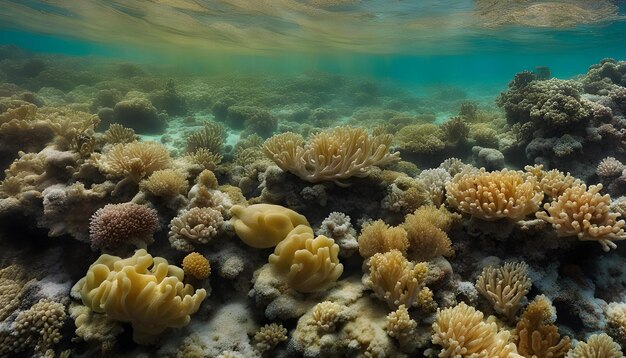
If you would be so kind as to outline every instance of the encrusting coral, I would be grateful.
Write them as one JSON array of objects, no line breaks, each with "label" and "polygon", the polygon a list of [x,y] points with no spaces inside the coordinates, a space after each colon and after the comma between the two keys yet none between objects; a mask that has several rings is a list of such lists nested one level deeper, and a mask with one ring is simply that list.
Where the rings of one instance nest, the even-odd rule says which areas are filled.
[{"label": "encrusting coral", "polygon": [[287,284],[296,291],[303,292],[316,292],[325,290],[337,281],[343,272],[343,266],[338,260],[339,246],[332,240],[322,235],[315,237],[313,231],[309,226],[301,224],[295,227],[276,247],[273,254],[269,256],[269,262],[275,271],[285,276]]},{"label": "encrusting coral", "polygon": [[373,290],[376,297],[385,302],[391,308],[396,308],[402,305],[409,307],[413,307],[432,308],[434,304],[432,291],[425,285],[428,272],[428,264],[423,262],[414,264],[407,260],[400,251],[394,249],[384,253],[378,253],[372,256],[367,263],[370,272],[363,279],[365,286]]},{"label": "encrusting coral", "polygon": [[116,248],[130,244],[141,248],[145,248],[147,244],[152,243],[154,232],[159,229],[159,221],[155,210],[143,205],[131,203],[124,203],[122,204],[109,204],[102,208],[97,210],[90,220],[90,240],[93,248]]},{"label": "encrusting coral", "polygon": [[399,153],[389,153],[391,137],[387,135],[370,135],[363,128],[347,127],[338,127],[315,134],[307,142],[300,136],[293,133],[285,133],[273,136],[264,143],[265,154],[276,163],[281,169],[291,172],[303,180],[311,182],[333,181],[339,185],[346,185],[340,181],[352,177],[364,177],[369,175],[372,167],[387,164],[398,160]]},{"label": "encrusting coral", "polygon": [[565,337],[561,338],[557,327],[554,323],[556,319],[556,310],[552,305],[549,299],[542,295],[535,298],[526,308],[516,326],[516,330],[518,353],[527,358],[542,357],[563,358],[570,349],[570,337]]},{"label": "encrusting coral", "polygon": [[483,320],[483,313],[463,302],[453,307],[437,311],[435,322],[432,325],[434,332],[432,343],[443,347],[438,356],[442,358],[448,357],[452,358],[473,357],[508,358],[522,358],[517,352],[517,348],[513,343],[509,343],[510,337],[510,332],[504,329],[500,329],[496,323]]},{"label": "encrusting coral", "polygon": [[626,239],[626,234],[623,228],[626,223],[624,220],[617,220],[621,214],[610,212],[610,195],[600,195],[601,184],[588,186],[582,184],[566,189],[563,194],[553,201],[544,205],[545,212],[537,212],[536,217],[552,224],[558,237],[576,237],[582,241],[597,241],[605,252],[616,248],[615,241]]},{"label": "encrusting coral", "polygon": [[527,273],[527,265],[523,262],[510,263],[510,262],[498,267],[489,266],[484,268],[476,283],[476,288],[493,306],[496,312],[502,315],[509,320],[513,319],[523,300],[530,289],[531,285],[531,281]]},{"label": "encrusting coral", "polygon": [[184,273],[182,269],[169,264],[164,258],[151,256],[141,248],[132,257],[125,259],[116,256],[102,255],[91,265],[85,277],[78,281],[72,290],[78,292],[84,305],[98,313],[105,313],[110,319],[132,323],[134,341],[141,344],[146,344],[151,342],[168,327],[182,327],[189,323],[191,314],[195,313],[206,296],[206,291],[202,289],[194,290],[193,286],[183,283]]},{"label": "encrusting coral", "polygon": [[537,179],[532,176],[525,176],[522,172],[504,169],[504,170],[491,172],[481,171],[458,175],[446,186],[448,202],[452,206],[479,219],[490,221],[505,218],[517,221],[522,219],[538,210],[544,196],[543,192],[538,189]]},{"label": "encrusting coral", "polygon": [[173,218],[169,225],[170,229],[168,237],[171,244],[175,249],[182,251],[192,251],[195,245],[207,243],[221,231],[224,222],[222,214],[217,210],[210,208],[200,208],[196,207],[188,210],[184,210],[177,216]]},{"label": "encrusting coral", "polygon": [[275,246],[286,237],[296,226],[303,225],[311,228],[305,217],[292,210],[278,205],[266,204],[255,204],[246,207],[239,205],[234,205],[230,210],[234,229],[239,238],[248,245],[255,248],[267,248]]}]

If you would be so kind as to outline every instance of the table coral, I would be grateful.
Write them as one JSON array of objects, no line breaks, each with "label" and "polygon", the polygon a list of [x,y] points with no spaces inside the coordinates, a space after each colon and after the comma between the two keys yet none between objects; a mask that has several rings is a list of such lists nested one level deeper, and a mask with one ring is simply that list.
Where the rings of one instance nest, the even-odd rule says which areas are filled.
[{"label": "table coral", "polygon": [[545,212],[538,212],[535,216],[553,225],[558,237],[568,237],[573,236],[582,241],[597,241],[605,252],[616,248],[615,241],[626,239],[626,234],[623,228],[626,223],[624,220],[617,220],[621,214],[610,212],[610,205],[611,201],[609,194],[601,195],[602,185],[592,185],[588,187],[583,184],[566,189],[562,195],[552,202],[544,205]]},{"label": "table coral", "polygon": [[506,218],[516,221],[520,220],[537,211],[545,194],[538,189],[537,179],[533,177],[526,177],[523,172],[505,169],[501,171],[488,172],[482,170],[457,176],[446,186],[448,202],[452,206],[479,219],[489,221]]},{"label": "table coral", "polygon": [[310,226],[306,218],[294,211],[278,205],[266,204],[256,204],[245,207],[240,205],[234,205],[230,211],[234,228],[236,233],[243,242],[252,247],[259,248],[266,248],[273,247],[286,238],[289,233],[296,227],[300,225]]},{"label": "table coral", "polygon": [[95,312],[104,313],[111,319],[132,323],[134,341],[141,344],[146,344],[151,342],[168,327],[182,327],[189,323],[191,314],[195,313],[206,296],[206,291],[202,289],[195,290],[192,286],[183,284],[184,270],[169,264],[164,258],[151,256],[141,248],[132,257],[124,259],[114,256],[102,255],[90,267],[85,277],[78,281],[73,290],[78,291],[84,304]]},{"label": "table coral", "polygon": [[291,172],[303,180],[311,182],[333,181],[339,185],[346,185],[340,181],[352,177],[365,177],[369,175],[372,167],[391,163],[398,160],[399,153],[390,153],[391,136],[387,135],[370,135],[363,128],[355,127],[338,127],[315,134],[307,142],[300,136],[293,133],[285,133],[271,137],[264,143],[264,150],[267,156],[275,162],[281,169]]},{"label": "table coral", "polygon": [[285,276],[288,285],[296,291],[305,293],[323,291],[335,283],[343,271],[343,266],[338,260],[339,247],[333,240],[321,235],[316,237],[310,227],[305,225],[298,225],[277,245],[273,253],[269,258],[269,262],[277,272]]}]

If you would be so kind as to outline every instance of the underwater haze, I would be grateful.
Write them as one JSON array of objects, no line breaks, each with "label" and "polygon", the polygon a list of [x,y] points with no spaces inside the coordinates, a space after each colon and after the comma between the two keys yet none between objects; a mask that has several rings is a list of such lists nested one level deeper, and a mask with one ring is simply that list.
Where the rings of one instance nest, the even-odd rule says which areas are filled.
[{"label": "underwater haze", "polygon": [[133,357],[285,358],[296,357],[405,358],[623,358],[626,345],[626,83],[626,2],[617,0],[44,0],[0,0],[0,357]]}]

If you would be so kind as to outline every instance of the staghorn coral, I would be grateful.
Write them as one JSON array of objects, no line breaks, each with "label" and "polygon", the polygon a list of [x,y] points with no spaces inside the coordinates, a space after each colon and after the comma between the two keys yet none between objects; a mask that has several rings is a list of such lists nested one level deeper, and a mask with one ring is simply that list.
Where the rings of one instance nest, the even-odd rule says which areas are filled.
[{"label": "staghorn coral", "polygon": [[269,262],[274,270],[279,274],[284,276],[289,287],[297,291],[306,293],[323,291],[335,283],[343,271],[343,266],[338,260],[339,248],[333,240],[321,235],[316,237],[310,227],[306,225],[298,225],[276,246],[274,253],[270,255]]},{"label": "staghorn coral", "polygon": [[122,143],[130,143],[136,141],[138,137],[137,136],[132,128],[127,128],[121,125],[116,123],[112,123],[109,127],[104,133],[104,138],[107,143],[115,144]]},{"label": "staghorn coral", "polygon": [[400,251],[394,249],[384,253],[378,253],[372,256],[367,263],[369,270],[369,274],[363,277],[363,281],[366,287],[373,290],[376,297],[386,302],[389,307],[394,309],[402,305],[409,307],[413,307],[432,308],[435,304],[433,300],[432,291],[424,285],[428,272],[428,265],[423,262],[415,264],[410,262],[404,257]]},{"label": "staghorn coral", "polygon": [[116,256],[102,255],[91,265],[85,277],[78,281],[73,290],[80,293],[83,304],[95,312],[104,313],[111,319],[131,323],[133,330],[133,341],[144,345],[152,341],[168,327],[182,327],[189,323],[191,314],[195,313],[206,296],[206,291],[202,289],[194,290],[193,286],[183,284],[184,274],[183,270],[168,263],[164,258],[151,256],[141,248],[132,257],[125,259]]},{"label": "staghorn coral", "polygon": [[620,214],[610,212],[610,196],[599,193],[602,188],[601,184],[588,186],[582,184],[565,190],[563,194],[551,203],[547,203],[543,206],[546,211],[536,213],[537,218],[541,219],[551,224],[559,237],[567,237],[574,236],[583,241],[597,241],[605,252],[617,247],[614,241],[626,239],[626,235],[623,228],[626,223],[624,220],[617,220]]},{"label": "staghorn coral", "polygon": [[511,358],[519,358],[515,345],[509,342],[511,332],[499,328],[495,322],[484,322],[483,313],[462,302],[456,306],[437,311],[435,321],[432,326],[434,333],[432,337],[432,343],[443,347],[438,356],[456,358],[468,357]]},{"label": "staghorn coral", "polygon": [[146,245],[153,242],[153,235],[160,227],[156,211],[146,206],[132,203],[124,203],[122,204],[109,204],[102,208],[97,210],[91,218],[89,230],[92,248],[116,248],[120,246],[130,244],[140,247],[146,247]]},{"label": "staghorn coral", "polygon": [[409,244],[407,255],[411,260],[422,261],[427,261],[438,256],[444,256],[448,257],[454,254],[451,241],[446,232],[452,227],[453,223],[460,220],[460,215],[450,213],[442,206],[438,209],[432,206],[424,206],[416,210],[413,214],[407,215],[402,226],[406,231]]},{"label": "staghorn coral", "polygon": [[171,169],[165,169],[161,170],[158,170],[154,172],[145,180],[140,183],[140,188],[157,197],[173,198],[181,194],[185,195],[189,186],[184,174],[179,171]]},{"label": "staghorn coral", "polygon": [[134,142],[130,143],[122,143],[114,146],[100,158],[98,163],[101,170],[110,177],[115,178],[124,178],[118,183],[115,191],[127,182],[139,183],[140,180],[150,175],[156,171],[165,169],[169,167],[171,163],[171,159],[167,150],[163,145],[155,142]]},{"label": "staghorn coral", "polygon": [[591,357],[596,358],[623,358],[624,356],[618,344],[614,342],[612,338],[603,332],[602,334],[594,334],[589,337],[586,342],[580,342],[572,349],[567,353],[566,358],[587,358]]},{"label": "staghorn coral", "polygon": [[287,340],[287,330],[282,325],[274,323],[270,323],[272,324],[267,324],[260,328],[254,335],[255,347],[259,352],[266,352],[272,349],[279,344]]},{"label": "staghorn coral", "polygon": [[484,268],[476,283],[476,288],[492,305],[496,312],[504,316],[507,320],[511,321],[515,315],[532,284],[527,272],[527,264],[523,262],[510,263],[510,262],[498,267],[489,266]]},{"label": "staghorn coral", "polygon": [[397,310],[391,312],[386,318],[386,330],[389,335],[397,339],[401,347],[408,346],[414,338],[417,324],[410,316],[408,310],[405,305],[400,305]]},{"label": "staghorn coral", "polygon": [[310,226],[305,217],[292,210],[278,205],[266,204],[255,204],[246,207],[239,205],[235,205],[229,210],[232,217],[232,224],[238,237],[245,243],[250,246],[256,248],[267,248],[275,246],[284,239],[285,239],[292,230],[299,225]]},{"label": "staghorn coral", "polygon": [[223,223],[223,217],[220,211],[210,208],[200,208],[196,207],[181,212],[178,216],[173,218],[169,225],[170,229],[168,237],[172,247],[181,251],[192,251],[195,245],[207,243],[221,231]]},{"label": "staghorn coral", "polygon": [[211,268],[208,259],[201,254],[196,252],[192,252],[185,256],[182,262],[182,267],[186,275],[196,279],[202,280],[208,278],[211,273]]},{"label": "staghorn coral", "polygon": [[398,160],[399,153],[389,153],[391,139],[390,135],[370,135],[363,128],[345,127],[336,127],[313,135],[306,143],[302,137],[290,132],[274,136],[267,140],[264,144],[264,150],[267,156],[275,162],[281,169],[291,172],[303,180],[315,183],[325,181],[333,181],[339,185],[345,185],[339,181],[352,177],[365,177],[369,175],[372,167],[387,164]]},{"label": "staghorn coral", "polygon": [[226,135],[225,129],[219,124],[215,122],[207,122],[201,131],[193,133],[187,137],[187,145],[186,149],[189,154],[195,152],[199,149],[203,148],[212,153],[219,155],[222,151],[223,142]]},{"label": "staghorn coral", "polygon": [[532,176],[526,177],[522,172],[505,169],[501,171],[487,172],[483,170],[457,175],[446,187],[448,201],[450,205],[477,218],[488,221],[506,218],[517,221],[522,219],[538,210],[544,195],[538,188],[537,179]]},{"label": "staghorn coral", "polygon": [[404,254],[405,254],[409,246],[409,242],[407,236],[407,232],[401,227],[391,227],[382,220],[378,220],[373,222],[368,223],[363,226],[361,233],[358,238],[359,252],[362,257],[367,258],[379,253],[383,253],[393,250],[397,250]]},{"label": "staghorn coral", "polygon": [[569,337],[560,338],[557,326],[553,324],[556,319],[556,311],[549,299],[542,295],[535,298],[527,307],[516,325],[518,353],[527,358],[540,357],[564,358],[571,346]]},{"label": "staghorn coral", "polygon": [[[53,347],[63,338],[60,332],[64,325],[66,317],[65,306],[63,303],[54,301],[49,299],[41,299],[28,309],[20,312],[12,323],[10,332],[4,337],[0,333],[0,355],[5,356],[14,355],[31,349],[35,352],[35,356],[50,356],[50,351],[54,355]],[[6,342],[2,342],[5,338]]]}]

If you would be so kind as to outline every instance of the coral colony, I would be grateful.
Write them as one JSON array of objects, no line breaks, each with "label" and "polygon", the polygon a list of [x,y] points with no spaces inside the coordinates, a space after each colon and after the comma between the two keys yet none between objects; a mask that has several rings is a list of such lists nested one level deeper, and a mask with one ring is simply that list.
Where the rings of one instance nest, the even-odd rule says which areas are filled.
[{"label": "coral colony", "polygon": [[[415,98],[413,94],[363,80],[324,75],[257,82],[235,77],[183,79],[127,64],[102,63],[77,65],[69,58],[26,55],[15,48],[1,49],[16,52],[0,66],[0,161],[4,174],[0,183],[1,258],[0,281],[0,356],[73,357],[434,357],[623,358],[620,346],[626,344],[626,278],[621,257],[626,211],[626,119],[626,62],[605,59],[574,80],[561,80],[528,72],[518,73],[493,103],[480,103],[459,99]],[[439,122],[433,113],[444,108],[454,114]],[[358,92],[363,86],[377,90]]]}]

